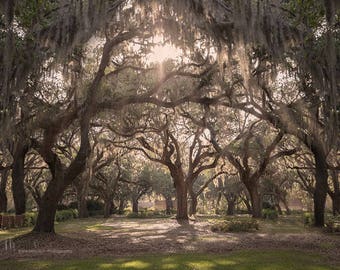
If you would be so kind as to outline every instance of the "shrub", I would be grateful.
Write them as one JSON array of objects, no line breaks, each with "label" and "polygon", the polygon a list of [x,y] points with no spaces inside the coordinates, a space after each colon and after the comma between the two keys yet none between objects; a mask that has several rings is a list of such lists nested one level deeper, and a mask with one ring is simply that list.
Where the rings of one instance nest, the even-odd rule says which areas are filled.
[{"label": "shrub", "polygon": [[103,210],[104,208],[104,204],[102,202],[94,200],[88,200],[87,203],[87,207],[88,211],[96,211]]},{"label": "shrub", "polygon": [[55,220],[58,222],[60,222],[75,218],[79,217],[78,216],[78,211],[74,209],[67,209],[69,210],[65,210],[57,211],[56,213]]},{"label": "shrub", "polygon": [[168,217],[168,215],[166,215],[165,211],[156,211],[158,210],[153,211],[147,210],[145,209],[137,213],[135,213],[131,212],[127,214],[127,217],[130,218],[157,218]]},{"label": "shrub", "polygon": [[313,213],[307,212],[303,214],[303,221],[304,225],[306,225],[310,226],[314,224],[314,217]]},{"label": "shrub", "polygon": [[62,204],[58,204],[57,207],[57,211],[65,210],[69,209],[68,205]]},{"label": "shrub", "polygon": [[27,212],[25,213],[24,226],[34,226],[36,223],[38,213],[36,212]]},{"label": "shrub", "polygon": [[77,209],[78,207],[78,202],[76,201],[74,201],[68,204],[68,209]]},{"label": "shrub", "polygon": [[236,219],[238,220],[233,220],[220,222],[212,226],[211,229],[214,232],[248,232],[252,231],[259,230],[259,224],[257,220],[253,219]]},{"label": "shrub", "polygon": [[268,209],[275,210],[275,207],[271,202],[265,201],[262,203],[262,208],[264,209]]},{"label": "shrub", "polygon": [[278,218],[278,212],[276,210],[267,208],[268,209],[263,209],[262,211],[262,215],[264,219],[275,220]]},{"label": "shrub", "polygon": [[330,218],[329,218],[327,222],[325,224],[325,231],[327,232],[336,233],[340,232],[340,217],[332,217]]},{"label": "shrub", "polygon": [[73,218],[78,218],[79,216],[78,210],[76,209],[70,209],[71,212],[72,210]]}]

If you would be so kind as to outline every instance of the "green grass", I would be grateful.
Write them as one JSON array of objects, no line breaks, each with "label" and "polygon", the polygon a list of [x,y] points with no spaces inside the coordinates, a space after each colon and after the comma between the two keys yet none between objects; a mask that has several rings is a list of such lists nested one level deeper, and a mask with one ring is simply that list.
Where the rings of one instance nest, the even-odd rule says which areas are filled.
[{"label": "green grass", "polygon": [[[112,230],[112,227],[108,226],[105,226],[106,219],[100,218],[89,218],[85,219],[73,219],[63,222],[55,222],[55,229],[57,233],[65,233],[74,232],[87,231],[104,230]],[[24,227],[22,228],[14,228],[7,230],[0,230],[0,241],[5,239],[10,238],[16,237],[22,235],[31,231],[33,227]],[[112,222],[112,220],[109,221]]]},{"label": "green grass", "polygon": [[[256,232],[263,233],[273,234],[280,233],[303,233],[315,231],[320,230],[303,224],[303,219],[302,215],[297,214],[295,215],[283,216],[279,216],[278,220],[271,220],[259,219],[260,230]],[[212,219],[208,219],[212,224],[225,219],[230,220],[240,219],[239,220],[245,219],[249,219],[249,215],[243,215],[241,216],[226,216],[218,218]]]},{"label": "green grass", "polygon": [[[300,233],[309,232],[315,229],[303,225],[303,220],[301,215],[293,215],[289,216],[280,216],[277,221],[264,220],[260,220],[260,230],[257,232],[264,233]],[[73,219],[63,222],[56,223],[55,227],[57,233],[68,233],[86,231],[111,230],[116,230],[114,227],[105,225],[107,219],[99,218],[95,218],[91,218],[83,219]],[[0,230],[0,241],[8,238],[12,238],[29,232],[33,228],[27,227],[23,228],[19,228],[7,230]],[[234,219],[237,217],[199,217],[198,220],[206,220],[212,223],[220,221],[224,219]],[[137,221],[142,223],[153,222],[149,219],[132,219],[130,218],[123,221],[128,222],[133,222]],[[237,219],[248,218],[247,216],[238,216]],[[110,223],[114,222],[114,219],[109,219]],[[124,229],[127,231],[129,229]]]},{"label": "green grass", "polygon": [[25,227],[23,228],[15,228],[8,230],[0,230],[0,241],[6,239],[16,237],[22,235],[31,231],[33,229],[31,228]]},{"label": "green grass", "polygon": [[220,270],[224,269],[235,270],[327,270],[339,270],[340,266],[331,265],[327,263],[327,259],[318,255],[292,251],[246,251],[242,252],[234,252],[227,255],[210,255],[193,254],[171,255],[160,255],[129,258],[98,258],[78,260],[63,260],[45,261],[23,260],[18,261],[10,260],[0,261],[0,269],[5,270],[19,270],[23,269],[28,270],[32,269],[39,270],[56,270],[60,269],[67,270],[87,269],[126,270],[168,270],[172,269],[187,270]]}]

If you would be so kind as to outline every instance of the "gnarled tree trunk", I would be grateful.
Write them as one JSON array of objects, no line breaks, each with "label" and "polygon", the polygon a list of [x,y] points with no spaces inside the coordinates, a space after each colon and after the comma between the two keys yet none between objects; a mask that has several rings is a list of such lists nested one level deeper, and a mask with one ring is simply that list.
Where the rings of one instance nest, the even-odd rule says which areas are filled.
[{"label": "gnarled tree trunk", "polygon": [[262,216],[262,202],[261,195],[258,190],[258,188],[256,184],[250,184],[246,186],[250,196],[251,205],[252,211],[252,217],[257,218],[261,218]]},{"label": "gnarled tree trunk", "polygon": [[330,195],[332,202],[332,212],[334,216],[339,215],[340,213],[340,192],[333,192],[328,194]]},{"label": "gnarled tree trunk", "polygon": [[194,190],[193,192],[192,182],[190,182],[190,186],[188,188],[189,193],[190,197],[191,201],[190,199],[189,213],[190,217],[192,215],[195,215],[197,212],[197,207],[198,203],[197,194],[195,194]]},{"label": "gnarled tree trunk", "polygon": [[132,212],[134,213],[138,213],[139,207],[138,199],[134,197],[132,199]]},{"label": "gnarled tree trunk", "polygon": [[54,225],[54,221],[58,203],[62,198],[63,193],[66,188],[66,184],[64,182],[64,175],[63,171],[59,171],[49,184],[44,194],[41,199],[41,203],[38,214],[36,223],[33,229],[34,232],[44,232],[53,233],[55,232]]},{"label": "gnarled tree trunk", "polygon": [[28,147],[24,142],[18,141],[15,146],[13,157],[12,180],[12,190],[14,203],[15,207],[15,211],[16,215],[20,215],[25,213],[26,209],[26,196],[24,182],[25,173],[24,170],[25,157],[28,151]]},{"label": "gnarled tree trunk", "polygon": [[108,199],[104,201],[104,218],[109,218],[112,213],[113,207],[113,198],[108,198]]},{"label": "gnarled tree trunk", "polygon": [[86,195],[85,197],[82,193],[77,196],[77,201],[78,217],[81,218],[85,218],[89,217],[89,213],[87,208],[87,204]]},{"label": "gnarled tree trunk", "polygon": [[225,196],[227,200],[227,215],[229,215],[230,216],[235,214],[235,210],[237,197],[235,196]]},{"label": "gnarled tree trunk", "polygon": [[118,214],[123,214],[124,213],[125,205],[125,200],[124,199],[120,199],[119,201]]},{"label": "gnarled tree trunk", "polygon": [[177,213],[176,218],[178,220],[188,220],[188,208],[187,193],[187,189],[186,185],[184,181],[176,181],[176,185],[175,190],[176,188],[177,209]]},{"label": "gnarled tree trunk", "polygon": [[173,209],[173,205],[172,198],[168,196],[165,197],[165,203],[166,207],[165,211],[166,209],[166,214],[169,215],[171,214],[171,210]]},{"label": "gnarled tree trunk", "polygon": [[311,148],[315,160],[316,180],[314,195],[314,206],[315,226],[319,227],[323,227],[325,221],[324,216],[326,199],[328,187],[328,181],[327,183],[328,175],[326,157],[321,145],[314,144]]},{"label": "gnarled tree trunk", "polygon": [[4,213],[7,212],[7,208],[8,202],[6,189],[8,180],[9,170],[6,169],[1,171],[0,186],[0,213]]}]

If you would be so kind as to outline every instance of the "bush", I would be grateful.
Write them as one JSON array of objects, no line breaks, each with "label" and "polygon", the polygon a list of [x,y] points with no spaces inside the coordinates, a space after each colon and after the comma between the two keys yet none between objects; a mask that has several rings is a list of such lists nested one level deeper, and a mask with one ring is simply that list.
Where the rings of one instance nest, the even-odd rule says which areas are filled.
[{"label": "bush", "polygon": [[27,212],[25,213],[24,226],[30,227],[28,226],[34,226],[36,223],[38,213],[36,212]]},{"label": "bush", "polygon": [[330,219],[326,222],[325,226],[326,224],[325,231],[328,232],[335,233],[339,233],[340,231],[340,217],[338,216],[339,217],[334,217],[328,218]]},{"label": "bush", "polygon": [[78,207],[78,202],[76,201],[74,201],[68,204],[68,209],[77,209]]},{"label": "bush", "polygon": [[233,220],[220,222],[212,226],[211,229],[214,232],[248,232],[252,231],[259,230],[259,224],[257,220],[253,219],[241,219],[237,220]]},{"label": "bush", "polygon": [[72,210],[73,218],[78,218],[79,216],[78,210],[76,209],[70,209],[71,212]]},{"label": "bush", "polygon": [[58,204],[57,207],[57,211],[60,211],[69,209],[69,206],[64,204]]},{"label": "bush", "polygon": [[307,212],[303,214],[303,221],[304,225],[312,226],[314,223],[314,217],[313,213]]},{"label": "bush", "polygon": [[129,218],[158,218],[167,217],[170,215],[166,215],[165,211],[156,211],[158,210],[153,211],[147,210],[145,209],[137,213],[135,213],[131,212],[126,215]]},{"label": "bush", "polygon": [[104,204],[102,202],[94,200],[88,200],[87,203],[87,207],[88,211],[95,211],[104,210]]},{"label": "bush", "polygon": [[267,208],[268,209],[263,209],[262,211],[262,215],[264,219],[274,220],[278,219],[278,212],[276,210]]},{"label": "bush", "polygon": [[275,210],[275,207],[271,202],[265,201],[262,203],[262,208],[264,209],[268,209]]},{"label": "bush", "polygon": [[55,220],[58,222],[60,222],[75,218],[79,217],[78,216],[78,211],[75,209],[67,209],[69,210],[65,210],[57,211],[56,213]]}]

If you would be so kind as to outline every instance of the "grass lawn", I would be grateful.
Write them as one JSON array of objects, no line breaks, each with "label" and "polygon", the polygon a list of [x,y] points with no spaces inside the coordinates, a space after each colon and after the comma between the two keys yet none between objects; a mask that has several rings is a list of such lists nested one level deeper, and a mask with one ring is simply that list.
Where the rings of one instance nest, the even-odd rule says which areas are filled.
[{"label": "grass lawn", "polygon": [[125,258],[97,258],[78,260],[62,260],[46,261],[24,260],[8,260],[0,261],[0,270],[43,270],[48,269],[53,270],[62,269],[66,270],[87,269],[91,270],[94,269],[135,270],[139,269],[150,270],[176,269],[183,270],[217,270],[221,269],[240,270],[319,270],[340,270],[340,266],[330,265],[324,257],[318,255],[300,252],[290,251],[245,251],[241,252],[233,252],[227,255],[207,255],[193,254],[171,255],[160,255]]},{"label": "grass lawn", "polygon": [[[106,222],[106,219],[100,218],[89,218],[85,219],[74,219],[63,222],[58,223],[56,222],[55,228],[57,233],[61,233],[81,231],[103,229],[102,227],[104,227],[102,224]],[[23,228],[15,228],[7,230],[0,230],[0,241],[9,238],[11,238],[19,236],[29,232],[34,228],[32,227],[25,227]]]},{"label": "grass lawn", "polygon": [[[260,220],[260,228],[259,232],[272,234],[273,233],[302,233],[314,230],[309,227],[304,226],[302,220],[302,215],[292,215],[290,216],[282,216],[276,221],[264,220]],[[106,226],[105,223],[108,219],[98,218],[91,218],[83,219],[74,219],[63,222],[57,223],[57,221],[55,227],[57,233],[65,233],[85,231],[108,230],[114,229],[110,226]],[[29,232],[32,230],[32,227],[18,228],[7,230],[0,230],[0,241],[5,239],[10,238],[16,237]],[[204,217],[200,217],[199,220],[206,220],[214,223],[223,219],[232,219],[235,217],[222,217],[218,218]],[[128,218],[124,220],[129,223],[129,221],[133,222],[137,220],[142,223],[148,221],[148,219],[132,219]],[[109,219],[111,223],[115,219],[110,219]],[[244,217],[238,217],[238,219],[242,218]]]}]

